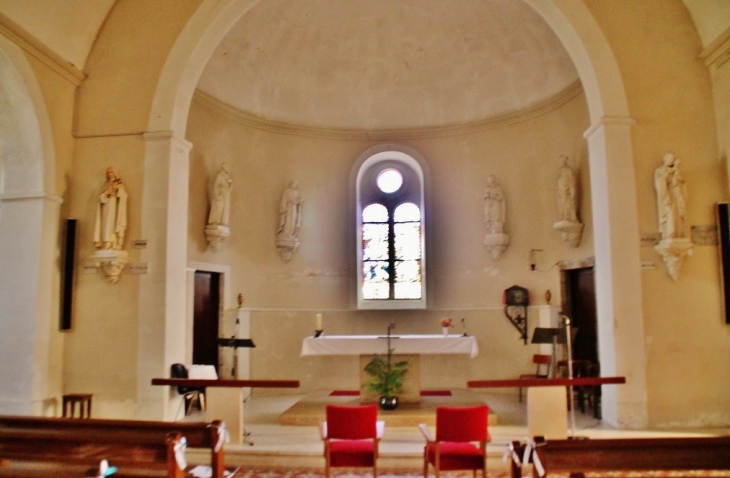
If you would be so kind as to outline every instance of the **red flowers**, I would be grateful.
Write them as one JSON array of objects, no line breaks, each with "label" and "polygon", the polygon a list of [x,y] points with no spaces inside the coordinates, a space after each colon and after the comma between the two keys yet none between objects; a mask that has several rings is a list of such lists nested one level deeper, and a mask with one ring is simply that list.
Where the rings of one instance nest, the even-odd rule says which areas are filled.
[{"label": "red flowers", "polygon": [[442,327],[450,327],[452,324],[452,318],[443,318],[439,320]]}]

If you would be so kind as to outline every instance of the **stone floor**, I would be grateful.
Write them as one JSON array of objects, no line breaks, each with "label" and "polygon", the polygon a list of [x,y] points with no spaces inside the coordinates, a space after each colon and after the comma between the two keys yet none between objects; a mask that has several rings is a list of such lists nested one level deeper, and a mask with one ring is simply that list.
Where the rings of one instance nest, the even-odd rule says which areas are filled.
[{"label": "stone floor", "polygon": [[[317,467],[323,465],[322,456],[323,446],[318,434],[317,419],[307,418],[306,423],[298,425],[282,424],[282,416],[289,410],[297,411],[304,407],[319,408],[323,418],[324,403],[357,400],[353,397],[329,397],[329,391],[314,391],[305,394],[287,395],[267,395],[256,392],[246,399],[244,406],[245,424],[248,443],[240,444],[230,444],[226,446],[226,462],[232,464],[295,467]],[[488,447],[489,461],[495,470],[506,466],[501,460],[510,441],[527,439],[526,406],[517,400],[517,394],[462,393],[454,390],[455,399],[466,397],[471,401],[480,401],[488,404],[493,415],[496,425],[490,424],[489,430],[492,440]],[[416,426],[409,423],[387,425],[380,446],[379,466],[396,468],[401,467],[417,468],[421,466],[424,440]],[[661,431],[645,430],[639,431],[617,430],[588,413],[576,413],[574,431],[569,421],[566,426],[569,435],[597,438],[674,436],[698,434],[705,431]],[[200,412],[195,412],[185,420],[204,420]],[[206,460],[204,456],[196,457],[195,450],[189,450],[196,459]],[[435,403],[440,399],[447,403],[447,397],[433,397]],[[429,411],[421,417],[428,423]],[[728,434],[728,430],[721,430],[716,432]]]}]

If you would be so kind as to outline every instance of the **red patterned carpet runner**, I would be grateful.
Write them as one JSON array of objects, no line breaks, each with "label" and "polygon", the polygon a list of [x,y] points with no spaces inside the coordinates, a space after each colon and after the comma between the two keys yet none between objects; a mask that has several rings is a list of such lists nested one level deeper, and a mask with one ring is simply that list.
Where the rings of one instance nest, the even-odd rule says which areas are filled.
[{"label": "red patterned carpet runner", "polygon": [[[450,390],[423,390],[420,392],[421,396],[451,396],[452,394]],[[360,392],[356,390],[335,390],[330,393],[330,396],[359,396]]]},{"label": "red patterned carpet runner", "polygon": [[[730,470],[719,470],[717,471],[663,471],[607,472],[596,473],[588,472],[584,475],[588,478],[667,478],[690,477],[730,477]],[[280,468],[243,466],[236,477],[247,478],[324,478],[324,468]],[[378,469],[378,478],[423,478],[422,470],[410,469],[386,469]],[[364,468],[332,468],[332,478],[372,478],[371,470]],[[440,475],[445,478],[473,478],[472,471],[445,471]],[[506,478],[510,476],[508,471],[504,469],[492,469],[488,470],[488,478]],[[523,476],[532,477],[531,467],[523,467]],[[568,477],[568,473],[563,474],[549,474],[547,478]],[[428,477],[433,478],[432,470]],[[476,477],[481,478],[481,472]]]}]

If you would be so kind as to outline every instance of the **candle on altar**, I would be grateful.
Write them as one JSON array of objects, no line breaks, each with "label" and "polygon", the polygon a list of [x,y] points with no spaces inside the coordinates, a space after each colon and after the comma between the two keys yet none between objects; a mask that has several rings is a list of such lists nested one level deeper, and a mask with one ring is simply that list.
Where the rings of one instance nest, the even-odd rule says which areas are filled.
[{"label": "candle on altar", "polygon": [[322,315],[323,314],[319,313],[315,315],[315,330],[319,331],[324,330],[323,327],[323,320]]}]

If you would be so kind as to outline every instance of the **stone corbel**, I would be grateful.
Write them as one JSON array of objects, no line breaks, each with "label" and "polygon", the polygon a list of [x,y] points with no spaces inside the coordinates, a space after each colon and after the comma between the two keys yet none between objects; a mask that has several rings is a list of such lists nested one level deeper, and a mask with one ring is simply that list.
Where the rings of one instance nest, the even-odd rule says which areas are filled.
[{"label": "stone corbel", "polygon": [[561,236],[564,242],[565,242],[573,248],[578,247],[581,238],[584,225],[578,221],[562,220],[554,223],[553,228],[561,232]]},{"label": "stone corbel", "polygon": [[685,257],[693,254],[693,244],[689,238],[670,238],[661,240],[654,248],[662,257],[666,266],[668,272],[672,279],[677,280],[680,270],[681,272],[682,262]]},{"label": "stone corbel", "polygon": [[291,258],[294,252],[298,249],[299,245],[299,241],[295,237],[290,239],[276,239],[276,245],[277,249],[280,255],[284,261],[288,262]]},{"label": "stone corbel", "polygon": [[91,256],[91,259],[98,268],[100,268],[110,283],[116,283],[118,280],[123,270],[129,261],[128,252],[122,250],[106,249],[98,250]]},{"label": "stone corbel", "polygon": [[211,249],[215,252],[219,251],[221,244],[229,237],[230,233],[230,227],[223,225],[207,225],[204,230],[206,238],[208,242]]},{"label": "stone corbel", "polygon": [[484,244],[491,255],[494,261],[498,260],[501,255],[507,248],[509,244],[510,240],[509,235],[504,233],[487,233],[484,238]]}]

